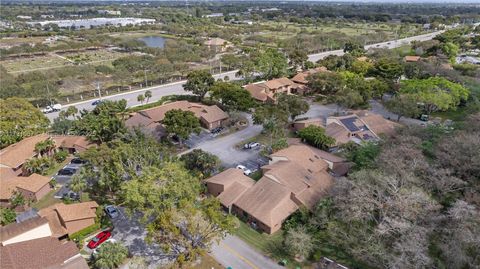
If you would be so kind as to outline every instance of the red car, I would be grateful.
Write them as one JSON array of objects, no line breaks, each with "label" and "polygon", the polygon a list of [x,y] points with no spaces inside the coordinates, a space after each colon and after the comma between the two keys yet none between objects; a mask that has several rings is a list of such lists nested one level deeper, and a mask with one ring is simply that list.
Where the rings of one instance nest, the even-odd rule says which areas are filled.
[{"label": "red car", "polygon": [[98,234],[91,240],[89,242],[87,246],[91,249],[95,249],[97,247],[109,238],[111,237],[111,232],[109,231],[103,231]]}]

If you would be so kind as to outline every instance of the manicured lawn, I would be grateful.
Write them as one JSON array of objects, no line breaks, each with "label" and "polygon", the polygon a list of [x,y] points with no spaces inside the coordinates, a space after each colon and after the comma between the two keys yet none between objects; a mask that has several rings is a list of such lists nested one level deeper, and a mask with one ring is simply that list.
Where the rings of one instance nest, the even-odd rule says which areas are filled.
[{"label": "manicured lawn", "polygon": [[265,233],[261,233],[253,229],[245,223],[243,221],[239,221],[240,225],[238,229],[233,233],[251,246],[264,253],[275,258],[283,256],[282,245],[283,237],[283,231],[279,231],[271,235]]},{"label": "manicured lawn", "polygon": [[54,197],[55,194],[57,190],[51,190],[47,195],[40,200],[31,206],[36,209],[42,209],[50,206],[56,203],[60,202],[60,200],[55,198]]}]

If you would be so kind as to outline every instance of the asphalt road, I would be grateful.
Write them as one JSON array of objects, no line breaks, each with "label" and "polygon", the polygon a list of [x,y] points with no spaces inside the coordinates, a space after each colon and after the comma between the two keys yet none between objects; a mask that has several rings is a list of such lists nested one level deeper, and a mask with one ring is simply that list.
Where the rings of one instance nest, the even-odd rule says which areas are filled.
[{"label": "asphalt road", "polygon": [[[426,34],[411,37],[390,41],[383,42],[369,45],[365,45],[365,49],[376,48],[384,48],[391,49],[406,45],[413,41],[426,41],[431,39],[437,35],[443,33],[443,29],[442,31],[438,31]],[[316,54],[309,55],[309,61],[315,62],[324,58],[330,55],[335,55],[340,56],[344,54],[343,50],[332,50],[334,51],[329,51]]]},{"label": "asphalt road", "polygon": [[[137,96],[144,93],[147,89],[152,92],[152,97],[150,101],[156,101],[160,99],[164,96],[175,94],[183,94],[187,93],[183,89],[183,85],[186,81],[179,81],[173,83],[151,87],[104,97],[101,99],[115,101],[123,99],[127,99],[127,106],[130,107],[141,104],[137,100]],[[383,42],[365,46],[366,49],[373,47],[379,48],[382,47],[391,49],[407,44],[412,41],[425,41],[431,39],[444,31],[438,31],[427,34],[391,41]],[[309,60],[315,62],[330,55],[342,55],[344,54],[343,50],[335,50],[309,55]],[[85,101],[64,105],[62,109],[66,109],[70,106],[75,106],[80,110],[86,109],[87,110],[91,110],[95,107],[90,104],[94,101],[92,100]],[[230,80],[237,80],[241,78],[235,75],[239,71],[237,70],[231,71],[214,75],[215,79],[229,77]],[[58,116],[58,112],[47,114],[47,116],[51,121]]]},{"label": "asphalt road", "polygon": [[214,257],[217,261],[227,268],[228,267],[239,269],[279,269],[284,268],[276,263],[268,257],[264,256],[244,242],[236,236],[228,235],[226,238],[213,246],[210,255]]},{"label": "asphalt road", "polygon": [[[127,107],[131,107],[136,106],[142,104],[137,101],[137,96],[146,92],[144,91],[150,90],[152,93],[152,98],[150,98],[149,102],[153,102],[159,100],[164,96],[176,94],[186,94],[183,88],[183,84],[187,81],[180,81],[172,83],[131,91],[113,95],[105,96],[101,98],[104,100],[118,101],[123,99],[127,100]],[[92,110],[95,106],[91,105],[94,100],[87,100],[79,102],[63,105],[62,110],[67,110],[65,109],[71,106],[75,106],[79,111],[84,109],[88,110]],[[231,71],[214,75],[214,79],[223,78],[228,76],[230,80],[237,80],[240,78],[236,77],[237,70],[233,70],[235,71]],[[51,121],[58,116],[59,112],[45,114]]]}]

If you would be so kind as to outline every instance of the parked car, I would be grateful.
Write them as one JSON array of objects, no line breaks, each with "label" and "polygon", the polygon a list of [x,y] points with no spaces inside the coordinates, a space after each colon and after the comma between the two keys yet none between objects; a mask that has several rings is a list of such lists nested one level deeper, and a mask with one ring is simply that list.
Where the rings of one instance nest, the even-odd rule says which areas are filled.
[{"label": "parked car", "polygon": [[248,143],[244,145],[244,149],[253,149],[261,146],[260,145],[258,142],[251,142],[249,143]]},{"label": "parked car", "polygon": [[248,175],[247,176],[251,174],[252,172],[251,170],[242,165],[237,165],[237,167],[235,168],[240,169],[243,171],[244,175]]},{"label": "parked car", "polygon": [[221,132],[224,128],[222,127],[218,127],[211,130],[212,135],[213,134],[217,134]]},{"label": "parked car", "polygon": [[104,101],[99,99],[94,101],[93,101],[91,105],[94,106],[96,106],[102,103]]},{"label": "parked car", "polygon": [[68,192],[63,194],[62,199],[66,200],[70,200],[79,201],[80,199],[80,195],[77,193],[72,191],[68,191]]},{"label": "parked car", "polygon": [[71,176],[76,173],[77,170],[73,168],[69,167],[66,167],[58,171],[57,175],[70,176]]},{"label": "parked car", "polygon": [[60,104],[52,104],[54,105],[50,105],[40,111],[42,111],[42,113],[46,114],[59,111],[62,109],[62,105]]},{"label": "parked car", "polygon": [[86,161],[79,158],[76,158],[72,159],[70,163],[73,164],[85,164],[86,162]]},{"label": "parked car", "polygon": [[112,205],[107,205],[104,210],[105,210],[105,211],[109,217],[113,219],[114,218],[118,217],[119,215],[119,213],[116,207]]},{"label": "parked car", "polygon": [[93,249],[97,248],[100,245],[112,236],[110,231],[103,231],[98,234],[92,239],[91,239],[87,245],[88,248]]}]

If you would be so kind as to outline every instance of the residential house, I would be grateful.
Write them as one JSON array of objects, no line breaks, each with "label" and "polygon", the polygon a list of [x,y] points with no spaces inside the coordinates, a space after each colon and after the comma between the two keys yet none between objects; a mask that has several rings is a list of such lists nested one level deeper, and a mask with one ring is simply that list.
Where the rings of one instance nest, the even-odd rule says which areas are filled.
[{"label": "residential house", "polygon": [[321,118],[310,118],[308,119],[304,119],[296,121],[292,123],[292,126],[295,131],[298,131],[312,125],[315,126],[323,127],[325,124],[325,120]]},{"label": "residential house", "polygon": [[372,141],[379,140],[381,135],[392,135],[399,124],[393,122],[384,118],[380,115],[366,111],[358,111],[353,114],[342,116],[336,116],[328,117],[326,121],[326,134],[334,138],[337,146],[351,141],[356,143],[360,143],[363,141]]},{"label": "residential house", "polygon": [[38,155],[35,149],[36,144],[45,141],[49,139],[53,139],[57,148],[66,150],[72,153],[83,151],[89,147],[94,146],[94,144],[88,142],[85,136],[51,136],[47,134],[39,134],[34,136],[28,137],[14,144],[8,146],[0,151],[0,168],[8,168],[13,170],[15,174],[19,175],[23,172],[22,168],[24,163],[28,160],[35,157]]},{"label": "residential house", "polygon": [[27,177],[16,176],[12,169],[6,168],[2,168],[0,178],[0,205],[6,206],[10,204],[10,200],[15,192],[19,193],[26,199],[24,200],[35,202],[41,199],[51,191],[50,178],[35,173]]},{"label": "residential house", "polygon": [[26,220],[20,223],[12,223],[0,228],[0,241],[2,246],[13,244],[30,240],[52,236],[52,232],[50,228],[48,220],[37,216],[37,217]]},{"label": "residential house", "polygon": [[30,159],[37,156],[37,154],[35,151],[35,145],[40,142],[46,141],[50,136],[46,134],[39,134],[34,136],[28,137],[14,144],[8,146],[0,151],[0,167],[5,168],[9,168],[13,170],[15,174],[20,175],[22,172],[22,167],[25,162]]},{"label": "residential house", "polygon": [[301,207],[312,209],[325,194],[333,183],[333,177],[327,172],[328,164],[317,155],[308,145],[293,145],[285,149],[272,154],[270,163],[262,167],[263,177],[255,183],[250,179],[242,174],[231,169],[225,171],[210,178],[206,181],[209,192],[220,199],[223,206],[258,229],[270,234],[279,230],[284,220]]},{"label": "residential house", "polygon": [[329,72],[326,67],[320,66],[322,67],[319,67],[302,72],[296,74],[291,80],[298,85],[296,89],[296,93],[300,94],[304,94],[308,92],[310,90],[308,86],[308,77],[314,74],[321,72]]},{"label": "residential house", "polygon": [[41,209],[38,213],[41,217],[48,219],[50,224],[57,233],[61,233],[72,234],[88,227],[95,224],[96,216],[96,210],[99,205],[93,201],[80,203],[70,204],[57,203],[45,209]]},{"label": "residential house", "polygon": [[77,136],[71,135],[73,136],[68,136],[62,135],[64,136],[55,136],[51,137],[53,138],[58,149],[67,151],[71,154],[82,152],[93,146],[95,146],[95,144],[90,142],[85,136]]},{"label": "residential house", "polygon": [[228,118],[228,114],[215,105],[210,106],[198,103],[193,103],[186,101],[178,101],[140,111],[131,115],[129,119],[127,119],[125,123],[128,128],[139,128],[143,131],[151,134],[158,138],[159,138],[165,135],[165,129],[161,123],[165,116],[166,112],[175,109],[179,109],[185,111],[191,111],[199,118],[203,127],[210,130],[223,125]]},{"label": "residential house", "polygon": [[89,268],[85,260],[80,254],[78,249],[75,243],[71,241],[60,241],[51,237],[41,237],[43,238],[34,239],[6,245],[0,246],[0,268],[5,269],[21,269],[25,268],[34,269],[41,269],[45,268],[54,269],[87,269]]},{"label": "residential house", "polygon": [[208,49],[214,50],[217,52],[224,52],[229,48],[233,47],[232,43],[220,38],[213,38],[206,40],[204,43],[204,45],[208,47]]},{"label": "residential house", "polygon": [[296,92],[298,85],[290,79],[284,77],[267,81],[259,82],[254,83],[245,85],[244,88],[250,93],[253,98],[259,101],[264,102],[276,102],[276,94],[291,94]]}]

